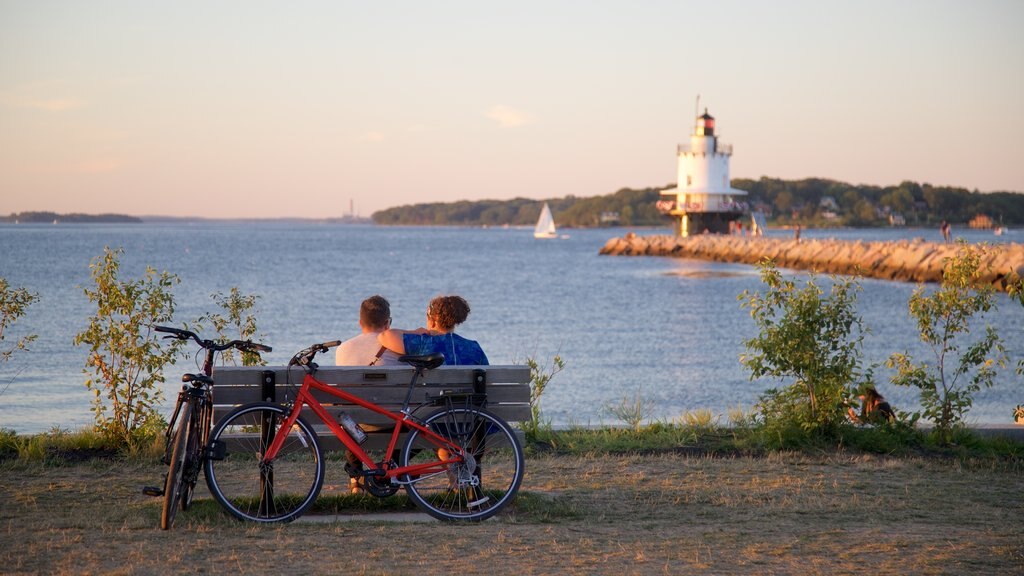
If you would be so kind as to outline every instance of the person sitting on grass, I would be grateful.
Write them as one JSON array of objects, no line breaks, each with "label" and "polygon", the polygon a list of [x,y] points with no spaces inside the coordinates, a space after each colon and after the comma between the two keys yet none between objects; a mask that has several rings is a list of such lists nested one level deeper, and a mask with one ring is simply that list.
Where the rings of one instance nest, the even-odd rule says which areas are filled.
[{"label": "person sitting on grass", "polygon": [[895,414],[891,406],[880,393],[876,390],[874,386],[867,386],[858,397],[862,403],[861,412],[859,416],[852,407],[848,407],[848,414],[850,418],[854,423],[863,424],[871,424],[887,422],[891,422],[895,420]]},{"label": "person sitting on grass", "polygon": [[378,340],[381,345],[399,355],[424,355],[439,353],[445,355],[445,365],[489,365],[488,359],[477,341],[464,338],[454,333],[455,327],[463,323],[468,317],[470,310],[468,302],[459,295],[434,297],[429,303],[426,316],[427,326],[412,330],[401,330],[392,328],[384,331],[379,335]]}]

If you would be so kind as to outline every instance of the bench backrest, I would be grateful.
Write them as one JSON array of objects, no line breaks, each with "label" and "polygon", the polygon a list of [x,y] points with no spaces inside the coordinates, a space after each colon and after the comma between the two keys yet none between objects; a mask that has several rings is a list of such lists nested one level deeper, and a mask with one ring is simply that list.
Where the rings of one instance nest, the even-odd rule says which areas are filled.
[{"label": "bench backrest", "polygon": [[[471,394],[482,386],[486,393],[486,408],[509,422],[518,422],[530,419],[530,371],[528,366],[508,365],[486,366],[443,366],[426,372],[414,389],[410,406],[414,407],[439,395]],[[264,366],[260,367],[216,367],[214,373],[215,421],[236,405],[264,400],[281,401],[295,396],[294,390],[289,393],[289,381],[298,390],[306,372],[299,367]],[[407,367],[340,367],[328,366],[319,368],[315,374],[318,380],[393,411],[400,410],[415,370]],[[344,409],[359,423],[380,424],[391,423],[386,418],[325,393],[316,393],[317,398],[333,416]],[[313,416],[311,423],[318,423]]]}]

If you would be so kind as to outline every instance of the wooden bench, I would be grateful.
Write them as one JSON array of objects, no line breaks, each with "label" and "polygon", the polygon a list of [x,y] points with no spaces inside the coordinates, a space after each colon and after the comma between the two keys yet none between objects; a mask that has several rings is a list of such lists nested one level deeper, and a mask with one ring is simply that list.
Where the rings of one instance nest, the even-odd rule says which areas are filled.
[{"label": "wooden bench", "polygon": [[[474,399],[486,398],[485,408],[511,424],[530,420],[530,371],[528,366],[510,365],[486,366],[443,366],[426,372],[413,391],[410,407],[414,408],[429,399],[444,395],[456,397],[475,394]],[[215,422],[237,405],[266,400],[281,402],[287,397],[293,400],[306,372],[298,367],[264,366],[260,367],[218,367],[214,369]],[[318,380],[381,406],[393,412],[400,410],[415,370],[409,367],[344,367],[324,366],[317,369],[316,376]],[[315,396],[335,419],[341,410],[348,413],[368,431],[368,438],[362,447],[369,450],[383,449],[390,438],[390,430],[378,428],[391,425],[393,421],[356,405],[343,403],[341,399],[318,391]],[[324,450],[337,450],[343,448],[339,440],[307,409],[306,420],[315,427]],[[416,415],[422,419],[437,409],[425,405]],[[289,381],[295,388],[290,391]]]}]

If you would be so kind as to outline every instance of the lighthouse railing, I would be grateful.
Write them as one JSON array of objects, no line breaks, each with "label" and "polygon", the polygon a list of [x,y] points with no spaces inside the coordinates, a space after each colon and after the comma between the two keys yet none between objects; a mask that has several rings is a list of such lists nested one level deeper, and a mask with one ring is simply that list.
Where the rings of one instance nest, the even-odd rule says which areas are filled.
[{"label": "lighthouse railing", "polygon": [[[731,155],[733,152],[733,146],[729,144],[716,143],[714,154]],[[686,154],[694,152],[693,147],[689,144],[678,144],[677,149],[677,155]]]}]

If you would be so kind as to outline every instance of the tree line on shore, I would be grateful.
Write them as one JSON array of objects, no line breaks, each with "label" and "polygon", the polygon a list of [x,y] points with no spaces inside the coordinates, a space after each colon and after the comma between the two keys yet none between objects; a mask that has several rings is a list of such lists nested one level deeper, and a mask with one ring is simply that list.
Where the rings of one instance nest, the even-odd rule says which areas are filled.
[{"label": "tree line on shore", "polygon": [[[898,223],[914,226],[934,226],[943,221],[964,225],[980,215],[988,216],[995,225],[1024,225],[1024,194],[1013,192],[983,193],[962,188],[924,184],[906,181],[894,186],[855,185],[828,179],[815,178],[791,180],[763,177],[758,180],[734,179],[731,186],[749,193],[745,199],[751,210],[764,212],[773,225],[801,224],[809,226],[881,226]],[[671,219],[656,208],[662,190],[672,185],[639,189],[623,188],[611,194],[589,197],[569,196],[539,200],[523,198],[406,205],[375,212],[371,217],[376,224],[387,225],[531,226],[537,221],[543,203],[548,201],[559,227],[641,226],[665,226]]]},{"label": "tree line on shore", "polygon": [[0,217],[0,221],[15,223],[57,223],[61,222],[72,223],[141,223],[142,219],[133,216],[118,214],[101,214],[97,215],[76,213],[63,214],[47,211],[27,211],[29,212],[13,213],[6,217]]}]

